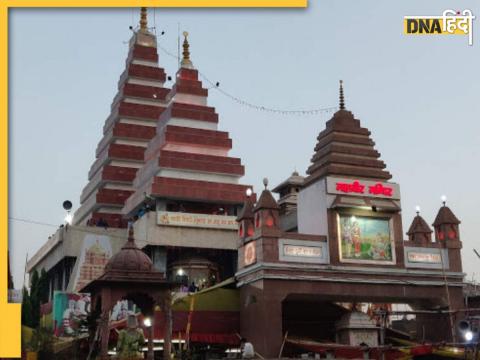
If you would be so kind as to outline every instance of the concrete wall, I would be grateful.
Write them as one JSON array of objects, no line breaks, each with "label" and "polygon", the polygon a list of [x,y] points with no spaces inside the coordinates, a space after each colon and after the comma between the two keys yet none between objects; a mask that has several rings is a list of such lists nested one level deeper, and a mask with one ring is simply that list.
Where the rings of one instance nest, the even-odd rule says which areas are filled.
[{"label": "concrete wall", "polygon": [[326,183],[325,179],[321,179],[305,188],[301,189],[298,195],[298,203],[297,207],[298,219],[298,232],[303,234],[324,235],[328,236],[328,225],[327,210],[330,206],[333,200],[332,196],[327,195],[326,190]]}]

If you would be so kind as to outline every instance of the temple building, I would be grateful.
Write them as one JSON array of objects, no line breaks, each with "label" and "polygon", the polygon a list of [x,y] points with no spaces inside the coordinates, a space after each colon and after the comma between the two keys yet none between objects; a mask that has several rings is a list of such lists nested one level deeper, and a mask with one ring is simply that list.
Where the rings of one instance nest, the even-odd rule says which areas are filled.
[{"label": "temple building", "polygon": [[[278,204],[267,187],[267,181],[257,203],[246,201],[239,219],[240,229],[251,229],[250,233],[241,231],[238,258],[237,285],[240,289],[241,315],[240,333],[254,344],[256,350],[265,358],[276,357],[282,350],[287,334],[290,339],[308,339],[318,341],[317,347],[293,340],[289,341],[311,351],[326,352],[336,342],[357,346],[364,344],[376,347],[380,325],[372,324],[365,315],[354,315],[356,310],[347,316],[344,304],[408,304],[418,312],[416,324],[424,339],[456,341],[457,335],[457,324],[464,314],[442,311],[463,308],[463,276],[460,250],[459,221],[444,202],[433,224],[433,232],[418,212],[408,231],[408,241],[403,239],[400,186],[390,181],[392,177],[374,146],[370,131],[363,126],[346,107],[341,83],[339,109],[326,124],[326,128],[319,135],[304,183],[293,186],[291,177],[274,190],[280,192],[281,198]],[[299,189],[295,206],[296,224],[292,224],[293,219],[283,220],[288,214],[284,204],[295,188]],[[435,242],[430,236],[435,232]]]},{"label": "temple building", "polygon": [[158,64],[157,43],[156,36],[148,30],[146,8],[141,13],[140,27],[133,35],[130,41],[125,70],[120,76],[118,84],[118,90],[111,105],[111,114],[107,117],[103,130],[103,136],[96,149],[96,160],[92,165],[88,174],[88,183],[83,190],[80,199],[80,206],[74,214],[74,225],[86,225],[104,223],[111,227],[126,227],[126,221],[122,213],[123,206],[128,197],[134,192],[133,181],[138,170],[144,163],[144,154],[150,140],[155,136],[157,123],[160,115],[164,110],[168,102],[167,96],[171,90],[164,87],[166,76],[164,69]]},{"label": "temple building", "polygon": [[[198,72],[191,61],[187,32],[184,32],[183,55],[174,86],[168,96],[168,106],[160,116],[157,124],[156,133],[146,149],[144,166],[138,170],[134,182],[135,191],[126,201],[124,212],[127,217],[134,217],[139,214],[139,218],[135,223],[135,231],[140,241],[144,241],[157,269],[167,272],[171,277],[186,276],[198,286],[213,284],[226,275],[233,276],[236,266],[236,215],[242,204],[248,186],[239,184],[239,180],[244,174],[244,168],[239,158],[228,157],[228,152],[233,146],[227,132],[218,130],[219,117],[214,108],[207,106],[208,90],[202,87]],[[145,203],[156,211],[143,214]]]},{"label": "temple building", "polygon": [[101,274],[104,265],[112,255],[119,251],[126,240],[126,228],[128,221],[134,221],[137,244],[152,258],[155,268],[184,283],[193,283],[199,288],[214,284],[232,276],[236,270],[237,248],[237,224],[235,220],[249,186],[240,184],[239,180],[245,174],[241,159],[227,155],[233,144],[227,132],[218,130],[219,116],[213,107],[208,106],[208,89],[204,88],[190,56],[188,33],[184,32],[183,55],[171,89],[164,87],[167,76],[159,62],[156,37],[148,26],[146,8],[142,8],[139,27],[133,31],[126,62],[126,67],[118,82],[118,90],[103,128],[103,136],[97,147],[96,158],[89,171],[88,182],[80,197],[80,205],[73,217],[73,223],[60,228],[28,262],[28,272],[45,268],[49,274],[51,294],[58,289],[72,291],[81,287]]},{"label": "temple building", "polygon": [[[139,304],[144,316],[151,316],[149,338],[166,342],[173,333],[179,340],[233,346],[238,343],[238,334],[252,342],[257,352],[265,358],[278,358],[286,346],[342,356],[333,345],[378,347],[383,344],[386,324],[382,314],[394,304],[407,304],[417,312],[415,325],[424,340],[457,340],[457,325],[462,315],[451,310],[463,308],[464,276],[461,257],[460,222],[444,201],[431,228],[419,211],[405,234],[402,227],[402,210],[400,186],[394,182],[370,134],[346,107],[341,82],[339,108],[318,135],[310,165],[304,177],[296,171],[270,191],[267,178],[258,200],[250,186],[240,183],[245,170],[240,159],[228,156],[233,144],[228,132],[219,130],[219,115],[208,103],[208,90],[203,86],[191,55],[188,33],[183,33],[183,52],[171,89],[164,86],[168,78],[159,63],[156,37],[148,27],[146,8],[142,8],[139,28],[133,30],[126,62],[96,153],[97,157],[91,168],[72,223],[60,227],[28,262],[27,272],[45,269],[49,277],[51,299],[56,291],[94,291],[97,301],[105,294],[119,292],[102,307],[102,352],[109,350],[110,329],[108,314],[117,299],[135,299],[120,279],[128,279],[148,302],[148,309]],[[174,304],[161,314],[154,307],[145,278],[161,292],[173,290]],[[307,345],[293,339],[306,339],[328,346]],[[369,304],[370,315],[360,304]],[[153,358],[152,343],[148,355]]]}]

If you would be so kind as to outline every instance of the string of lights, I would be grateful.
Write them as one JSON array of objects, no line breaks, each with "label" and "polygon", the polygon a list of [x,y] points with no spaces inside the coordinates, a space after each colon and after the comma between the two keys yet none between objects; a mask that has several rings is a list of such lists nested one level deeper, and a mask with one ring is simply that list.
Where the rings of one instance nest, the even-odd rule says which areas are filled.
[{"label": "string of lights", "polygon": [[[219,87],[219,82],[215,82],[209,79],[206,75],[199,71],[199,75],[211,86],[210,89],[214,89],[224,96],[232,100],[241,105],[255,110],[269,112],[284,115],[315,115],[320,114],[331,113],[339,109],[337,107],[328,107],[309,109],[282,109],[261,105],[255,104],[242,99],[236,96],[231,94],[223,89]],[[164,47],[157,43],[157,47],[163,52],[167,55],[179,61],[179,57],[166,49]]]},{"label": "string of lights", "polygon": [[[219,82],[210,80],[206,75],[199,71],[199,75],[210,85],[210,89],[214,89],[222,95],[239,104],[254,110],[268,112],[283,115],[312,115],[332,113],[339,109],[337,107],[322,107],[311,109],[283,109],[261,105],[250,102],[234,95],[221,88]],[[164,53],[178,62],[180,61],[180,57],[165,48],[157,41],[157,47]],[[156,36],[157,35],[156,28],[156,14],[154,10],[154,25],[153,29]],[[161,35],[165,34],[162,30]]]}]

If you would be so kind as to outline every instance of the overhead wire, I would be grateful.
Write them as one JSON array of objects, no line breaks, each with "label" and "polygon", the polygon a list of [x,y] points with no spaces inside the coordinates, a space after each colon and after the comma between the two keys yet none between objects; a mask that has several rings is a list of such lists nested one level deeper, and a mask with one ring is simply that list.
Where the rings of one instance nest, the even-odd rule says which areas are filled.
[{"label": "overhead wire", "polygon": [[44,226],[46,226],[58,228],[60,226],[48,223],[38,221],[27,219],[11,217],[10,217],[7,219],[14,221],[15,221],[32,224]]},{"label": "overhead wire", "polygon": [[[28,219],[17,218],[13,217],[9,217],[9,220],[35,225],[53,227],[59,229],[63,226],[61,225],[56,225],[49,223]],[[117,230],[120,228],[106,227],[106,228],[98,226],[87,227],[83,227],[74,225],[63,225],[66,228],[72,228],[73,230],[85,233],[93,233],[93,231],[89,231],[88,228],[97,229],[113,229]],[[127,234],[125,228],[125,236],[110,233],[109,234],[107,230],[107,236],[114,238],[127,239]]]}]

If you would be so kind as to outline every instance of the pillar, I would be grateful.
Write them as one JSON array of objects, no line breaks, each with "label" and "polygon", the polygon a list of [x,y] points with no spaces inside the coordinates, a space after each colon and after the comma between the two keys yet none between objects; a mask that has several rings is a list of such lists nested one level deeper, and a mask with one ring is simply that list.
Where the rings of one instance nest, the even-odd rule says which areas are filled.
[{"label": "pillar", "polygon": [[154,320],[152,315],[152,321],[151,326],[148,327],[148,333],[147,340],[148,338],[148,343],[147,360],[154,360]]},{"label": "pillar", "polygon": [[101,320],[100,324],[101,328],[100,330],[101,342],[101,349],[100,353],[101,357],[102,360],[109,360],[108,351],[109,329],[109,311],[106,311],[102,310]]},{"label": "pillar", "polygon": [[163,302],[163,310],[165,318],[164,345],[164,351],[163,349],[164,356],[164,360],[171,360],[171,348],[172,326],[172,315],[171,300],[169,295],[166,295]]},{"label": "pillar", "polygon": [[153,302],[151,306],[151,310],[143,313],[145,317],[150,317],[151,321],[151,323],[149,327],[147,327],[147,354],[146,359],[149,360],[154,360],[154,337],[155,319],[154,321],[155,315],[154,317],[155,311],[155,302]]},{"label": "pillar", "polygon": [[101,340],[101,349],[100,354],[102,360],[106,360],[109,359],[108,352],[109,337],[110,331],[109,325],[110,315],[110,311],[112,306],[111,301],[111,294],[109,289],[104,289],[101,293],[101,328],[100,332]]},{"label": "pillar", "polygon": [[266,287],[263,292],[256,289],[252,286],[247,285],[241,288],[241,304],[244,304],[241,309],[240,319],[241,331],[240,335],[252,343],[256,352],[265,358],[277,358],[279,354],[283,339],[282,318],[282,298],[273,293]]}]

